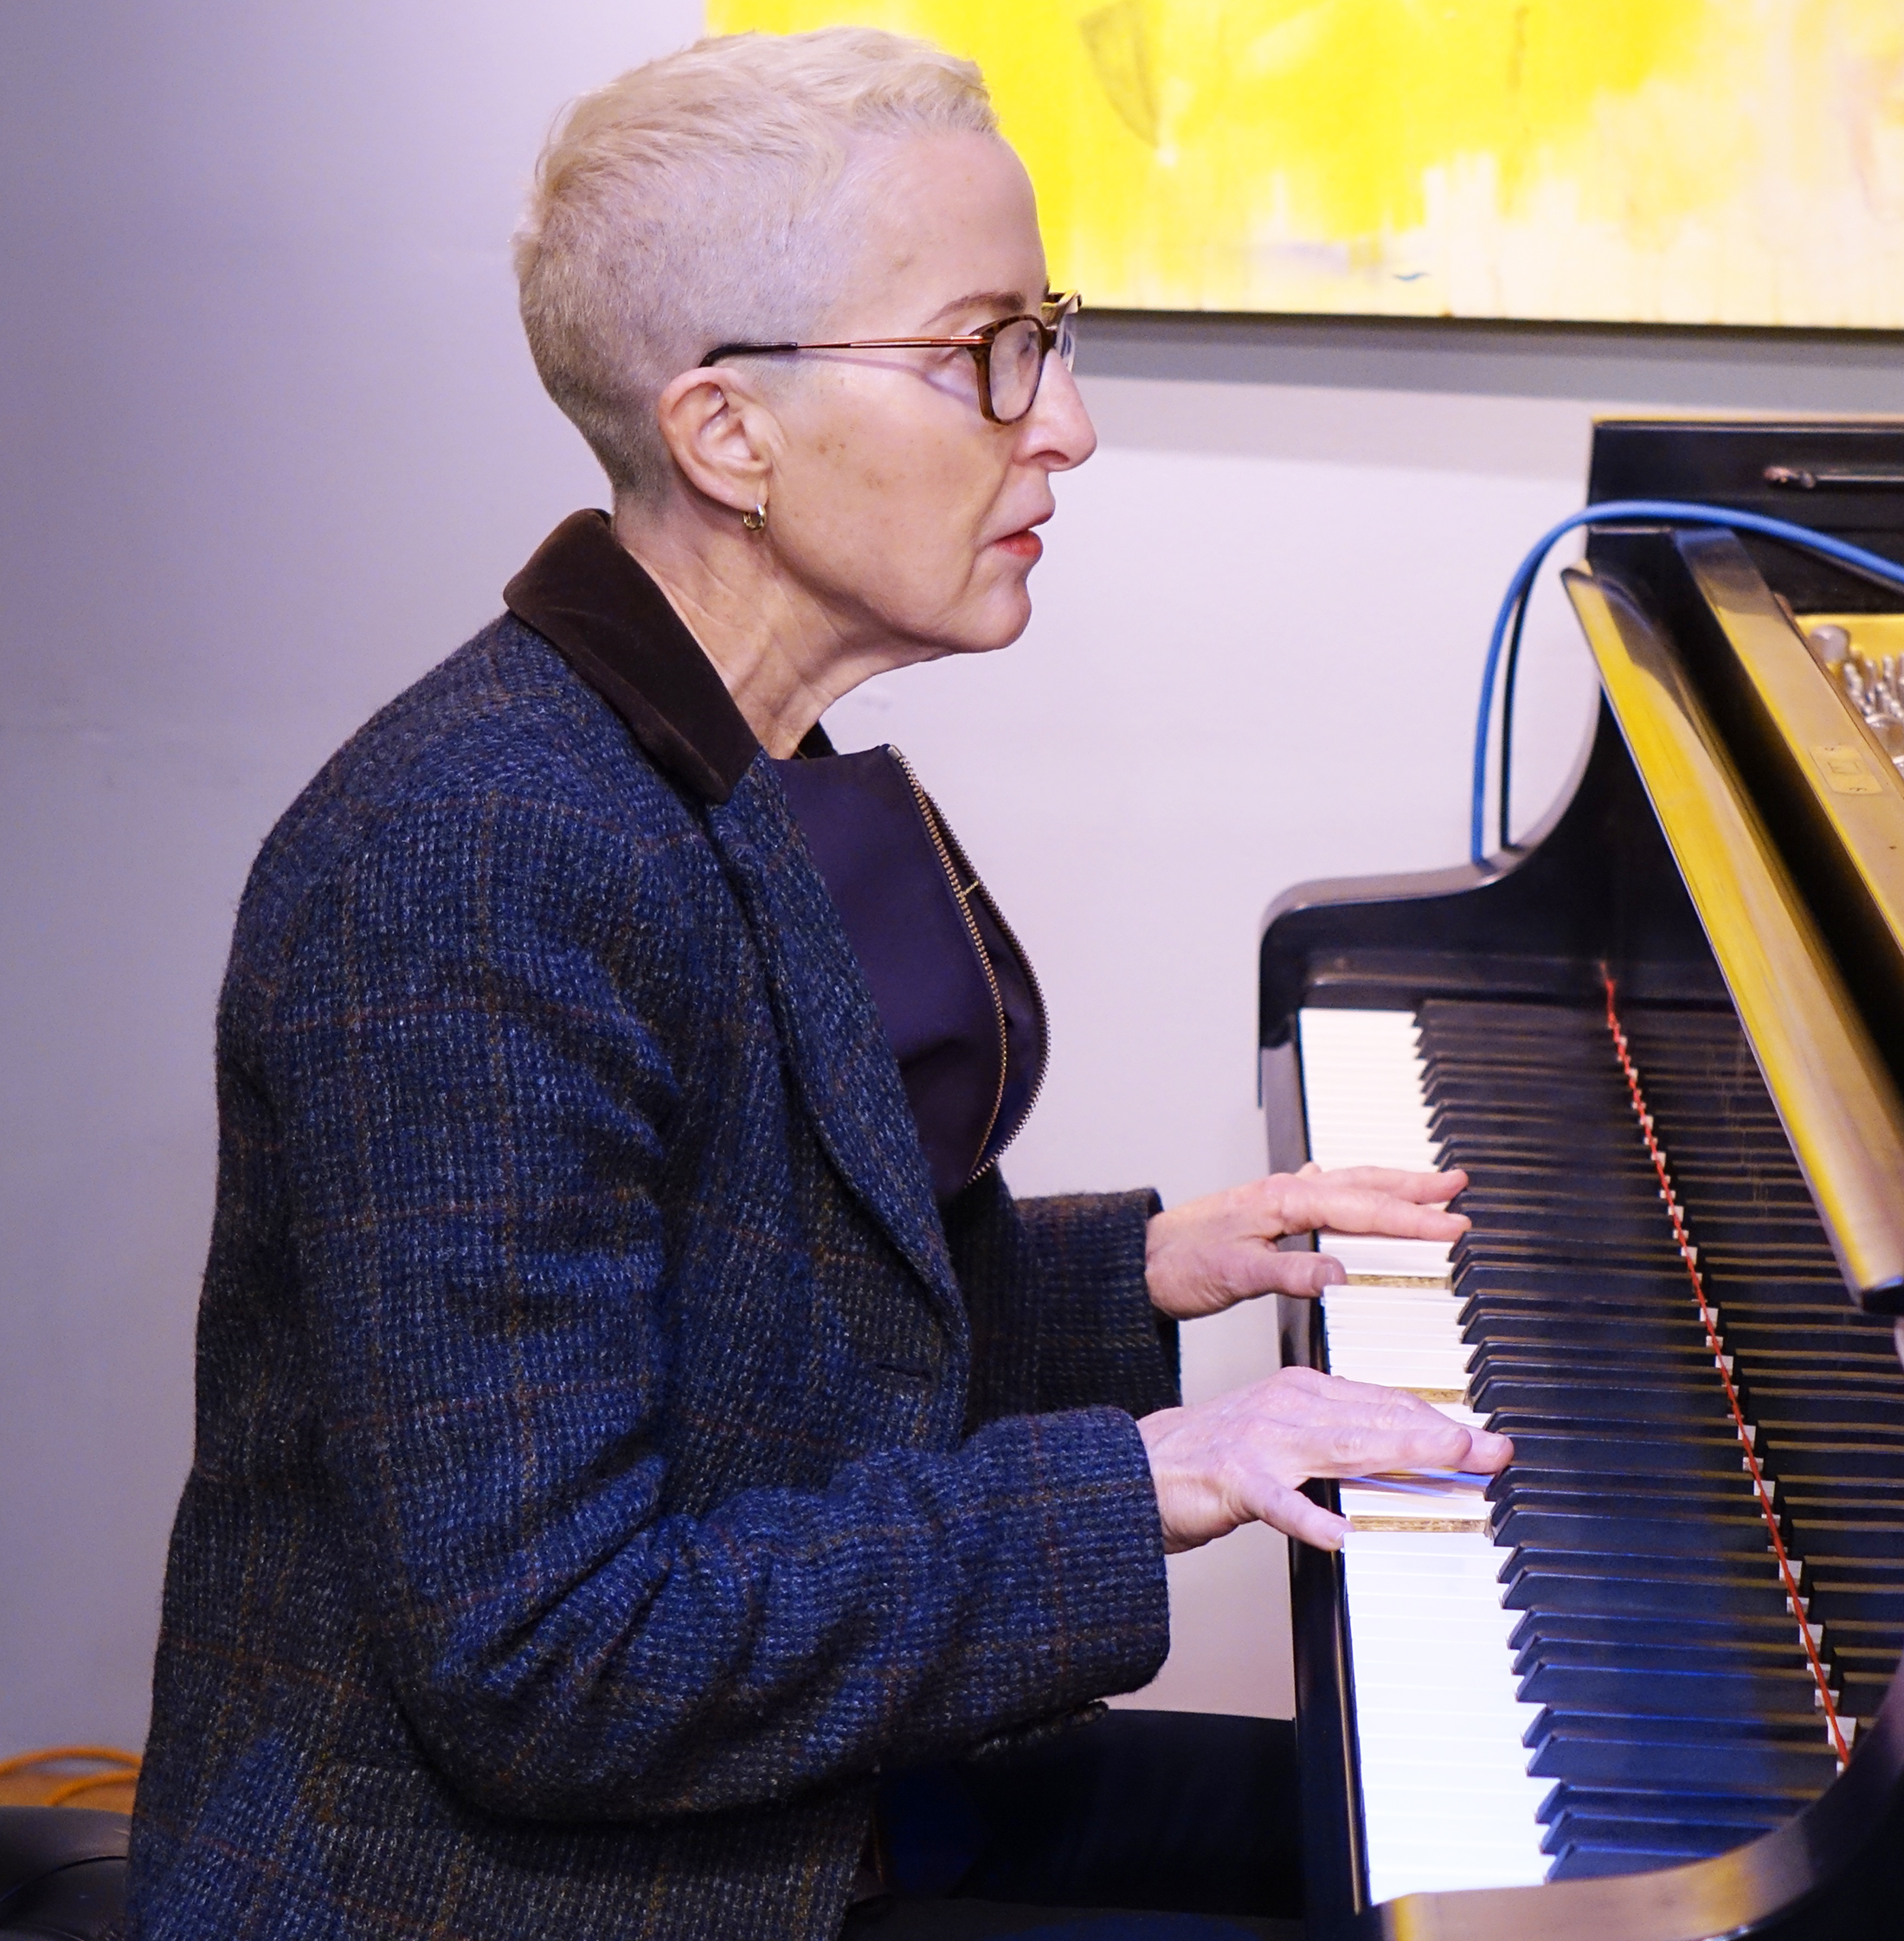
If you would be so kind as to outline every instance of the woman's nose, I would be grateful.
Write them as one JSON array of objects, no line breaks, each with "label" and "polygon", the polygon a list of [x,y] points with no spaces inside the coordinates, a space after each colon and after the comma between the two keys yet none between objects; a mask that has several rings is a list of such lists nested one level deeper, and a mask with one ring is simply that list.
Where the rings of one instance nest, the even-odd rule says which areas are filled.
[{"label": "woman's nose", "polygon": [[1043,465],[1047,470],[1068,470],[1084,463],[1097,449],[1097,434],[1072,371],[1053,350],[1046,354],[1045,368],[1032,408],[1024,421],[1020,454],[1024,461]]}]

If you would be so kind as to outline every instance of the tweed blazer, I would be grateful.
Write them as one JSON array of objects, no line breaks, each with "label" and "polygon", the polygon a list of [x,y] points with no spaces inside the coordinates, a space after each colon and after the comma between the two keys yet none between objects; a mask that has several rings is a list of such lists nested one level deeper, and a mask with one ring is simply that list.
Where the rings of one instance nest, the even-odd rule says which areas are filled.
[{"label": "tweed blazer", "polygon": [[1143,1297],[1144,1193],[1014,1202],[994,1173],[940,1212],[891,1052],[845,935],[766,762],[693,640],[596,517],[578,515],[546,547],[504,616],[375,718],[328,765],[267,839],[244,893],[217,1025],[220,1173],[199,1329],[196,1449],[170,1551],[149,1752],[133,1828],[129,1932],[139,1941],[552,1941],[823,1937],[838,1931],[880,1770],[942,1758],[1150,1678],[1168,1642],[1161,1532],[1135,1414],[1174,1400],[1174,1342]]}]

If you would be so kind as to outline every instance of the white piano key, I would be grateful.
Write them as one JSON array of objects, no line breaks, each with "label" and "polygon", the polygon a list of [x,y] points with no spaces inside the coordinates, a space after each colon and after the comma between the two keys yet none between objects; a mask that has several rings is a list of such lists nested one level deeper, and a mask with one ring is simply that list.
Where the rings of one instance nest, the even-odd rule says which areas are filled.
[{"label": "white piano key", "polygon": [[1539,1883],[1548,1867],[1534,1815],[1548,1783],[1528,1777],[1521,1735],[1540,1709],[1515,1700],[1497,1576],[1500,1553],[1484,1535],[1425,1535],[1355,1531],[1345,1552],[1363,1814],[1372,1898],[1381,1901],[1411,1892]]},{"label": "white piano key", "polygon": [[1431,1526],[1459,1523],[1484,1531],[1490,1509],[1479,1482],[1397,1477],[1373,1477],[1341,1483],[1339,1492],[1341,1510],[1359,1529],[1399,1525]]},{"label": "white piano key", "polygon": [[1389,1276],[1446,1281],[1451,1270],[1451,1247],[1449,1243],[1366,1235],[1350,1235],[1325,1231],[1316,1235],[1316,1250],[1339,1260],[1348,1275],[1381,1278]]},{"label": "white piano key", "polygon": [[1352,1285],[1332,1289],[1322,1297],[1329,1371],[1347,1379],[1451,1396],[1464,1391],[1472,1349],[1460,1338],[1459,1303],[1446,1289]]},{"label": "white piano key", "polygon": [[1303,1066],[1305,1104],[1311,1156],[1322,1167],[1371,1165],[1426,1170],[1436,1163],[1429,1114],[1414,1075],[1414,1025],[1409,1013],[1309,1009],[1299,1017],[1299,1039]]},{"label": "white piano key", "polygon": [[[1539,1884],[1548,1867],[1534,1814],[1550,1784],[1529,1777],[1521,1736],[1539,1710],[1517,1700],[1508,1640],[1518,1616],[1500,1606],[1502,1553],[1486,1534],[1480,1485],[1416,1494],[1368,1479],[1341,1486],[1343,1510],[1358,1522],[1346,1543],[1344,1569],[1369,1887],[1376,1902],[1415,1892]],[[1464,1391],[1470,1351],[1460,1338],[1459,1304],[1445,1283],[1450,1249],[1424,1243],[1324,1235],[1318,1243],[1358,1279],[1322,1296],[1324,1336],[1330,1370],[1349,1379],[1449,1394]],[[1412,1013],[1305,1009],[1298,1025],[1310,1153],[1324,1167],[1374,1164],[1428,1169],[1437,1165]],[[1459,1403],[1437,1403],[1450,1418],[1476,1428],[1483,1420]],[[1478,1523],[1457,1531],[1394,1529],[1395,1522]]]}]

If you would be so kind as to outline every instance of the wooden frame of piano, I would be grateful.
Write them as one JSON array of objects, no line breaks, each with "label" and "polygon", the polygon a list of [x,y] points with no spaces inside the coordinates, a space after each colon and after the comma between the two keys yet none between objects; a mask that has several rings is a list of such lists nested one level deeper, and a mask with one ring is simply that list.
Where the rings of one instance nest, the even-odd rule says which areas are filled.
[{"label": "wooden frame of piano", "polygon": [[[1272,1167],[1292,1170],[1308,1157],[1294,1018],[1305,1003],[1412,1008],[1431,995],[1592,999],[1605,962],[1629,998],[1737,1008],[1856,1298],[1882,1313],[1904,1311],[1904,794],[1881,745],[1863,736],[1879,789],[1836,790],[1817,756],[1822,743],[1859,745],[1861,729],[1817,669],[1791,611],[1904,609],[1904,594],[1855,585],[1788,549],[1658,530],[1596,532],[1567,586],[1600,665],[1605,690],[1593,741],[1565,802],[1515,854],[1431,874],[1301,884],[1267,913],[1260,948],[1260,1070]],[[1904,1680],[1896,1680],[1836,1784],[1791,1822],[1730,1854],[1663,1871],[1524,1888],[1418,1894],[1370,1907],[1360,1826],[1349,1632],[1338,1557],[1292,1545],[1291,1589],[1310,1931],[1484,1941],[1692,1941],[1734,1933],[1798,1938],[1904,1932]],[[1614,423],[1597,427],[1590,498],[1665,497],[1759,510],[1836,530],[1895,557],[1904,550],[1904,426],[1884,423]],[[1278,1320],[1284,1363],[1322,1366],[1320,1316],[1312,1302],[1282,1300]],[[1855,498],[1791,500],[1794,479],[1855,481]],[[1333,1484],[1309,1491],[1334,1507]]]}]

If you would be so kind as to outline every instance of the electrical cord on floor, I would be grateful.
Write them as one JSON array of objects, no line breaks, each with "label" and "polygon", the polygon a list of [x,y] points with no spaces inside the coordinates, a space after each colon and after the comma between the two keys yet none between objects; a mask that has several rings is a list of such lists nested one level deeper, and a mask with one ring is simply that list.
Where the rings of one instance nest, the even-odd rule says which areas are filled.
[{"label": "electrical cord on floor", "polygon": [[136,1784],[142,1762],[140,1755],[117,1748],[88,1746],[55,1746],[0,1759],[0,1783],[20,1780],[43,1769],[77,1764],[100,1764],[106,1770],[61,1778],[46,1772],[44,1790],[30,1803],[46,1807],[74,1803],[87,1793]]},{"label": "electrical cord on floor", "polygon": [[1509,789],[1515,687],[1528,605],[1535,578],[1552,548],[1568,533],[1582,527],[1621,524],[1718,527],[1770,537],[1820,556],[1892,587],[1904,589],[1904,565],[1825,534],[1779,519],[1746,511],[1676,501],[1638,499],[1601,502],[1571,515],[1545,533],[1516,569],[1493,626],[1483,672],[1473,757],[1470,858],[1477,867],[1486,865],[1485,821],[1488,742],[1496,684],[1505,660],[1499,767],[1498,826],[1501,847],[1509,847]]}]

